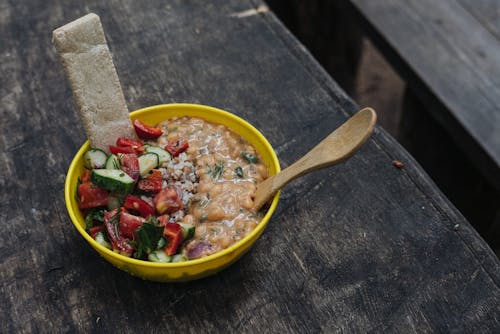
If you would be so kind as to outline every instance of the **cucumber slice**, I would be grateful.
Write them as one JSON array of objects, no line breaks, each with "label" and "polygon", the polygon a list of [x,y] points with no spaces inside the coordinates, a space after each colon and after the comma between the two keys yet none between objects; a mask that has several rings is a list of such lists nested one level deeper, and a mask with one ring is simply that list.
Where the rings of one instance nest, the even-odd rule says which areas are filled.
[{"label": "cucumber slice", "polygon": [[157,262],[166,263],[171,262],[172,257],[165,254],[165,251],[161,250],[157,250],[152,252],[148,255],[148,259],[153,262]]},{"label": "cucumber slice", "polygon": [[109,169],[94,169],[91,173],[91,182],[96,185],[117,194],[124,195],[130,193],[134,189],[135,183],[133,179],[127,174],[123,170]]},{"label": "cucumber slice", "polygon": [[163,163],[171,160],[171,155],[165,150],[159,147],[155,146],[147,145],[146,148],[146,152],[151,153],[155,153],[158,155],[159,159],[159,165],[163,164]]},{"label": "cucumber slice", "polygon": [[120,169],[121,164],[119,159],[116,155],[112,154],[107,158],[105,165],[105,168],[108,169]]},{"label": "cucumber slice", "polygon": [[138,157],[140,173],[141,177],[145,177],[151,170],[158,167],[159,162],[159,158],[158,154],[154,153],[147,153],[142,155]]},{"label": "cucumber slice", "polygon": [[105,164],[106,164],[107,156],[105,152],[99,149],[91,149],[86,152],[85,153],[83,157],[84,161],[84,166],[88,169],[97,169],[104,168]]},{"label": "cucumber slice", "polygon": [[171,262],[182,262],[187,261],[187,258],[183,256],[185,255],[179,254],[177,254],[172,256]]},{"label": "cucumber slice", "polygon": [[113,248],[111,246],[111,245],[106,239],[103,232],[101,231],[97,233],[95,237],[95,241],[101,245],[109,249]]},{"label": "cucumber slice", "polygon": [[189,239],[193,237],[195,232],[195,226],[190,224],[183,223],[179,223],[179,224],[181,227],[183,235],[183,240],[185,240]]}]

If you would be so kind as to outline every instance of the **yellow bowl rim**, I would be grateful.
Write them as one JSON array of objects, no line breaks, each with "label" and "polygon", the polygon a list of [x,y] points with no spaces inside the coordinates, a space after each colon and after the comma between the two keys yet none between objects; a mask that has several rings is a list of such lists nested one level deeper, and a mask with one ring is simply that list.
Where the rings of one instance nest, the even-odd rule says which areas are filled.
[{"label": "yellow bowl rim", "polygon": [[[182,262],[170,263],[159,263],[136,259],[125,256],[115,252],[97,243],[85,230],[79,223],[73,208],[71,206],[70,189],[72,182],[69,176],[77,173],[78,164],[77,162],[82,160],[82,155],[91,147],[88,139],[81,147],[73,158],[66,175],[65,186],[65,202],[68,213],[73,224],[79,232],[93,247],[98,249],[108,255],[130,264],[155,268],[174,268],[195,266],[204,263],[212,262],[233,252],[257,235],[265,228],[276,208],[280,195],[280,191],[275,195],[266,213],[254,230],[242,239],[224,250],[202,258]],[[271,154],[271,161],[276,167],[276,174],[280,172],[280,165],[276,153],[266,138],[252,125],[244,119],[229,112],[209,106],[199,104],[185,103],[172,103],[155,105],[139,109],[130,113],[130,118],[137,119],[141,115],[157,109],[164,109],[189,108],[209,111],[230,119],[248,128],[255,137],[264,144],[266,148]]]}]

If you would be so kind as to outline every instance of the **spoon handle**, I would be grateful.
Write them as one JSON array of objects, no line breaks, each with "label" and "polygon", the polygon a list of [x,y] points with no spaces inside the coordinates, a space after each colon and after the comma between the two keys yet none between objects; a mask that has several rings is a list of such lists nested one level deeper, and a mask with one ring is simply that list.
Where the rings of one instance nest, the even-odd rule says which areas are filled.
[{"label": "spoon handle", "polygon": [[343,124],[324,139],[300,159],[279,173],[267,179],[258,185],[254,200],[254,210],[257,211],[268,201],[272,198],[277,191],[289,182],[296,178],[312,171],[331,166],[344,161],[353,155],[362,145],[368,138],[372,132],[376,121],[376,114],[374,110],[370,108],[364,108],[349,119]]}]

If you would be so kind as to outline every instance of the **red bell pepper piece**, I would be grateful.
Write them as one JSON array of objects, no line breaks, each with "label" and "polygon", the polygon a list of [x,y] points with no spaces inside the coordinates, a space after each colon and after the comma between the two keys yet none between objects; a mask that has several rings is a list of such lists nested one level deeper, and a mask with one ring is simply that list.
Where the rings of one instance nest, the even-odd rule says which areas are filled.
[{"label": "red bell pepper piece", "polygon": [[121,164],[121,169],[126,173],[133,179],[136,181],[139,179],[140,174],[139,163],[137,155],[133,153],[129,154],[123,154],[120,156]]},{"label": "red bell pepper piece", "polygon": [[123,207],[129,210],[133,210],[139,212],[140,216],[146,218],[154,214],[155,210],[150,204],[138,197],[128,194],[130,195],[127,195],[124,202]]},{"label": "red bell pepper piece", "polygon": [[80,184],[77,191],[78,193],[79,202],[78,205],[80,209],[85,209],[103,206],[107,205],[109,196],[109,192],[104,189],[94,185],[90,182],[86,182],[81,184]]},{"label": "red bell pepper piece", "polygon": [[157,139],[159,137],[163,134],[163,130],[147,125],[136,119],[133,123],[136,133],[140,138],[147,140]]},{"label": "red bell pepper piece", "polygon": [[164,236],[167,240],[167,244],[164,248],[166,255],[172,255],[177,253],[178,248],[182,242],[183,235],[182,230],[180,225],[176,223],[167,223],[164,228]]},{"label": "red bell pepper piece", "polygon": [[162,174],[160,170],[154,169],[143,179],[139,180],[138,184],[137,185],[137,189],[148,192],[159,193],[162,189],[163,180],[162,179]]},{"label": "red bell pepper piece", "polygon": [[123,137],[119,137],[116,142],[116,146],[110,145],[109,148],[110,152],[114,154],[127,154],[131,153],[140,154],[144,152],[145,150],[144,146],[142,141],[138,141]]},{"label": "red bell pepper piece", "polygon": [[171,157],[176,157],[181,153],[185,151],[189,146],[189,144],[186,140],[182,138],[178,138],[177,140],[171,141],[165,146],[165,150],[166,150],[173,156]]},{"label": "red bell pepper piece", "polygon": [[131,147],[124,147],[109,145],[109,149],[111,153],[116,155],[121,154],[134,154],[137,152]]},{"label": "red bell pepper piece", "polygon": [[178,187],[172,186],[163,189],[153,198],[153,202],[155,206],[156,210],[159,214],[172,213],[182,209],[183,205],[182,200],[182,191],[177,188]]}]

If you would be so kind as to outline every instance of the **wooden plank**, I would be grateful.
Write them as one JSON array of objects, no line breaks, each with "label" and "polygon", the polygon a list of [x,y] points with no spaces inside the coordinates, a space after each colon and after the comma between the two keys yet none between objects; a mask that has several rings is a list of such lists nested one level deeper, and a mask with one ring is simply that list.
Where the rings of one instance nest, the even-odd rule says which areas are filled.
[{"label": "wooden plank", "polygon": [[[386,41],[386,46],[393,50],[387,52],[399,59],[399,68],[414,92],[432,103],[434,98],[445,108],[431,106],[430,108],[452,136],[472,159],[494,185],[500,188],[500,103],[500,50],[497,37],[488,29],[479,23],[474,16],[456,1],[408,1],[404,3],[397,1],[379,1],[351,0],[353,4],[368,22],[378,36]],[[452,115],[443,115],[447,111]],[[468,140],[464,133],[471,137]],[[429,92],[421,92],[422,88]]]},{"label": "wooden plank", "polygon": [[[171,102],[198,102],[227,109],[249,120],[267,136],[279,155],[283,166],[290,164],[358,109],[295,39],[260,2],[222,0],[204,4],[183,0],[138,2],[64,1],[30,1],[1,4],[0,29],[1,36],[0,67],[2,72],[0,140],[2,158],[0,164],[0,215],[3,230],[0,236],[0,332],[28,333],[33,332],[229,332],[424,332],[433,331],[494,332],[500,329],[500,267],[498,259],[453,206],[444,198],[413,159],[379,127],[364,149],[346,164],[306,176],[285,188],[276,214],[256,246],[233,266],[213,277],[185,284],[161,284],[142,281],[113,268],[96,254],[74,230],[65,211],[63,196],[64,177],[72,156],[84,140],[70,92],[49,40],[51,30],[92,10],[100,14],[130,110],[153,104]],[[405,168],[399,170],[392,165],[394,158],[405,162]]]},{"label": "wooden plank", "polygon": [[468,12],[482,25],[493,35],[500,41],[500,2],[493,0],[458,0],[458,3],[462,5],[467,12]]}]

